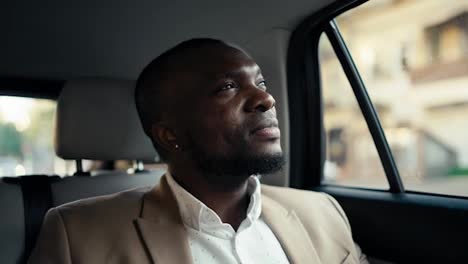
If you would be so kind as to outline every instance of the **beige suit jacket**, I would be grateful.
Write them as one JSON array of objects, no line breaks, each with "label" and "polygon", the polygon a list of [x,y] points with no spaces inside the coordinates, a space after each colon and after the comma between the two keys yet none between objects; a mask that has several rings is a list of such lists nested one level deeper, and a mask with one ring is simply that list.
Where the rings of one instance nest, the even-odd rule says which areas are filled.
[{"label": "beige suit jacket", "polygon": [[[167,263],[171,264],[192,263],[186,230],[181,221],[177,204],[164,176],[155,188],[141,188],[101,197],[82,200],[51,209],[47,214],[35,248],[29,262],[33,264],[38,263],[64,264],[73,263],[99,264],[106,263]],[[262,185],[262,216],[280,242],[291,263],[322,263],[326,264],[366,262],[365,257],[354,243],[348,221],[343,211],[336,201],[326,194]]]}]

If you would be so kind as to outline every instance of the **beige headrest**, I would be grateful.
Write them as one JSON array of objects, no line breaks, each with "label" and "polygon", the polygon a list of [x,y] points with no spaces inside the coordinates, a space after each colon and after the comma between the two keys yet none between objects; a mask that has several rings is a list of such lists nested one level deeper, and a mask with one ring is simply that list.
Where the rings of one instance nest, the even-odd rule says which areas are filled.
[{"label": "beige headrest", "polygon": [[66,82],[59,97],[56,114],[55,149],[58,156],[64,159],[118,160],[155,160],[157,154],[149,138],[144,134],[142,126],[138,117],[134,101],[135,81],[97,79],[95,80],[75,80]]}]

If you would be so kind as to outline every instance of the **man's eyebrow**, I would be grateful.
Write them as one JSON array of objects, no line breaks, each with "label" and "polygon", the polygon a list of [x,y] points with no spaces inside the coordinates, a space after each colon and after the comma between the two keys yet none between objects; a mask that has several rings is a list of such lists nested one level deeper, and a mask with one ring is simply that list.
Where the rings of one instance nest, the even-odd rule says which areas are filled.
[{"label": "man's eyebrow", "polygon": [[219,77],[224,78],[234,78],[239,76],[240,75],[241,75],[247,71],[252,71],[256,72],[256,76],[262,75],[262,73],[260,67],[257,65],[253,65],[255,66],[246,66],[242,67],[239,69],[221,74]]}]

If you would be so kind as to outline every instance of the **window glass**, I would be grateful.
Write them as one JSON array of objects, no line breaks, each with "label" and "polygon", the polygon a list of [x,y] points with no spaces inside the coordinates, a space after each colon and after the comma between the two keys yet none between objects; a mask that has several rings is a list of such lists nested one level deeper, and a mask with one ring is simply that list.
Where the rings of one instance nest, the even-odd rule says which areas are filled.
[{"label": "window glass", "polygon": [[[468,94],[468,0],[374,0],[366,3],[338,17],[337,22],[367,88],[369,94],[377,109],[399,171],[406,189],[410,190],[455,195],[468,196]],[[342,96],[342,100],[352,100],[350,96]],[[368,160],[369,165],[375,161]],[[348,118],[343,114],[341,118]]]},{"label": "window glass", "polygon": [[360,187],[384,189],[388,189],[388,183],[376,149],[364,118],[352,91],[352,89],[327,37],[323,34],[320,40],[319,50],[321,70],[321,77],[324,107],[324,123],[327,141],[326,143],[327,157],[324,167],[324,183]]},{"label": "window glass", "polygon": [[11,177],[32,174],[58,174],[63,175],[73,173],[75,169],[75,162],[67,162],[61,159],[56,156],[53,147],[54,115],[56,107],[56,102],[50,100],[16,97],[0,96],[0,177],[6,176]]}]

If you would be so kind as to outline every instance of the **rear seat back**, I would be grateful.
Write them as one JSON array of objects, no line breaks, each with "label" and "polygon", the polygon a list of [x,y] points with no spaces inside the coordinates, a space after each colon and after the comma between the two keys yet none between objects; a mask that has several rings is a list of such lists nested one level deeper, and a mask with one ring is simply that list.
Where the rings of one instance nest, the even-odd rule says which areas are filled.
[{"label": "rear seat back", "polygon": [[[68,160],[141,160],[148,161],[158,158],[151,142],[144,134],[137,114],[133,99],[134,81],[102,80],[79,80],[67,82],[63,88],[57,103],[55,141],[55,149],[58,156]],[[3,215],[0,219],[0,263],[25,263],[36,240],[36,234],[42,222],[44,213],[48,208],[85,198],[108,194],[128,189],[155,185],[166,170],[161,169],[154,171],[146,171],[130,174],[125,171],[105,171],[93,176],[73,176],[60,179],[35,176],[23,176],[29,178],[25,181],[13,179],[9,181],[4,177],[0,182],[0,209]],[[37,180],[42,187],[36,192],[23,191],[31,187],[29,183]],[[34,203],[38,200],[49,202]]]},{"label": "rear seat back", "polygon": [[[52,196],[50,183],[60,179],[58,176],[36,175],[30,175],[32,176],[12,177],[10,178],[6,177],[2,179],[3,187],[7,187],[6,200],[13,198],[18,198],[19,194],[21,199],[17,199],[22,203],[15,205],[21,205],[4,217],[8,220],[14,220],[15,228],[5,230],[8,238],[13,240],[18,239],[18,243],[10,243],[14,248],[6,253],[4,257],[9,259],[8,263],[25,263],[27,255],[23,252],[30,252],[34,246],[34,241],[37,236],[45,213],[52,205]],[[15,190],[12,197],[11,190]],[[20,231],[21,236],[16,232]],[[17,229],[20,225],[21,230]]]},{"label": "rear seat back", "polygon": [[8,183],[4,179],[0,179],[0,209],[2,213],[2,217],[0,217],[0,263],[17,263],[20,261],[25,245],[25,228],[23,204],[23,199],[20,185]]}]

